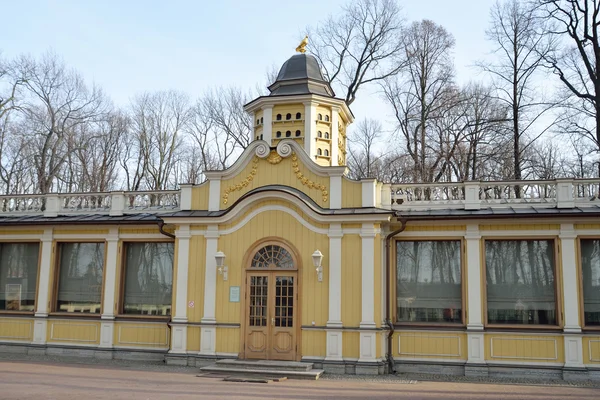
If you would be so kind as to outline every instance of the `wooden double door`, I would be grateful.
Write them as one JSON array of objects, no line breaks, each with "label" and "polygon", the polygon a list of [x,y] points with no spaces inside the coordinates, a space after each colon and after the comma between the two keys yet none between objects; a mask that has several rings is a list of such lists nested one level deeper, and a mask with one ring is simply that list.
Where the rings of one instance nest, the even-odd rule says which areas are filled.
[{"label": "wooden double door", "polygon": [[248,359],[283,360],[296,360],[297,350],[297,303],[298,298],[297,289],[297,271],[280,271],[248,271],[246,277],[245,356]]}]

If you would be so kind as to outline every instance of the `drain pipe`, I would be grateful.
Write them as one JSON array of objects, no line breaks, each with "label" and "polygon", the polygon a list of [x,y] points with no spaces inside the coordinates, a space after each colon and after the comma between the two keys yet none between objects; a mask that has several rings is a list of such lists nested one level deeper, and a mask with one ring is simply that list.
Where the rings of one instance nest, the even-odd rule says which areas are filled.
[{"label": "drain pipe", "polygon": [[395,332],[391,317],[392,314],[390,305],[391,297],[391,292],[390,288],[391,282],[391,271],[390,248],[390,243],[392,238],[399,233],[403,232],[405,230],[407,222],[406,218],[400,218],[401,227],[400,228],[392,232],[386,236],[385,245],[385,250],[386,286],[385,290],[386,312],[386,325],[388,326],[389,330],[387,338],[387,352],[386,356],[388,364],[388,369],[389,373],[396,373],[396,369],[392,350],[392,339]]},{"label": "drain pipe", "polygon": [[176,237],[175,235],[165,231],[164,230],[165,223],[164,220],[160,219],[159,218],[158,225],[159,231],[160,233],[173,239],[177,238]]}]

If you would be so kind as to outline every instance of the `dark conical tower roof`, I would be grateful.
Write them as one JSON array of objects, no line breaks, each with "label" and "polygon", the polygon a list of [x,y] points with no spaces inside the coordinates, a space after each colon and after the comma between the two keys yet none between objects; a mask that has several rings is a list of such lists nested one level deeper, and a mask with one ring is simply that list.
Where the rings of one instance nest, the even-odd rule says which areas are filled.
[{"label": "dark conical tower roof", "polygon": [[287,60],[282,66],[275,82],[269,86],[270,96],[289,95],[316,94],[331,97],[335,95],[330,85],[324,78],[317,60],[314,56],[305,54],[296,54]]}]

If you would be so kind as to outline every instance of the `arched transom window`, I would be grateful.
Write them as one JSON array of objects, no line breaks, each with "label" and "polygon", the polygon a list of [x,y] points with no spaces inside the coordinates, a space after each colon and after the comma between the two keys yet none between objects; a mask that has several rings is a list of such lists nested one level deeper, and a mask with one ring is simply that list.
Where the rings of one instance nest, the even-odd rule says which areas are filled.
[{"label": "arched transom window", "polygon": [[257,251],[252,260],[251,264],[251,268],[262,269],[293,269],[295,268],[292,256],[285,248],[275,245],[267,245]]}]

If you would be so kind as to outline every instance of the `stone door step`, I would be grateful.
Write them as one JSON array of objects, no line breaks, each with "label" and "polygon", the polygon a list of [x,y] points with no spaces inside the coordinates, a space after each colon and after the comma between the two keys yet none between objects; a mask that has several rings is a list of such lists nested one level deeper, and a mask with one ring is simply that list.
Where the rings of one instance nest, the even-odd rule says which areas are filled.
[{"label": "stone door step", "polygon": [[260,383],[266,383],[279,382],[287,380],[287,377],[271,377],[249,376],[245,376],[243,375],[237,376],[229,376],[223,379],[224,381],[233,382],[237,382]]},{"label": "stone door step", "polygon": [[216,361],[217,366],[225,368],[246,368],[256,370],[272,370],[295,371],[308,371],[313,368],[313,364],[309,363],[290,361],[259,360],[240,360],[225,359]]},{"label": "stone door step", "polygon": [[236,376],[283,377],[290,379],[300,379],[317,380],[325,372],[322,370],[318,370],[312,369],[307,371],[289,370],[285,371],[276,369],[271,370],[267,369],[238,368],[233,366],[223,367],[216,365],[214,365],[201,368],[201,372],[209,372],[223,374],[227,374],[231,377]]}]

